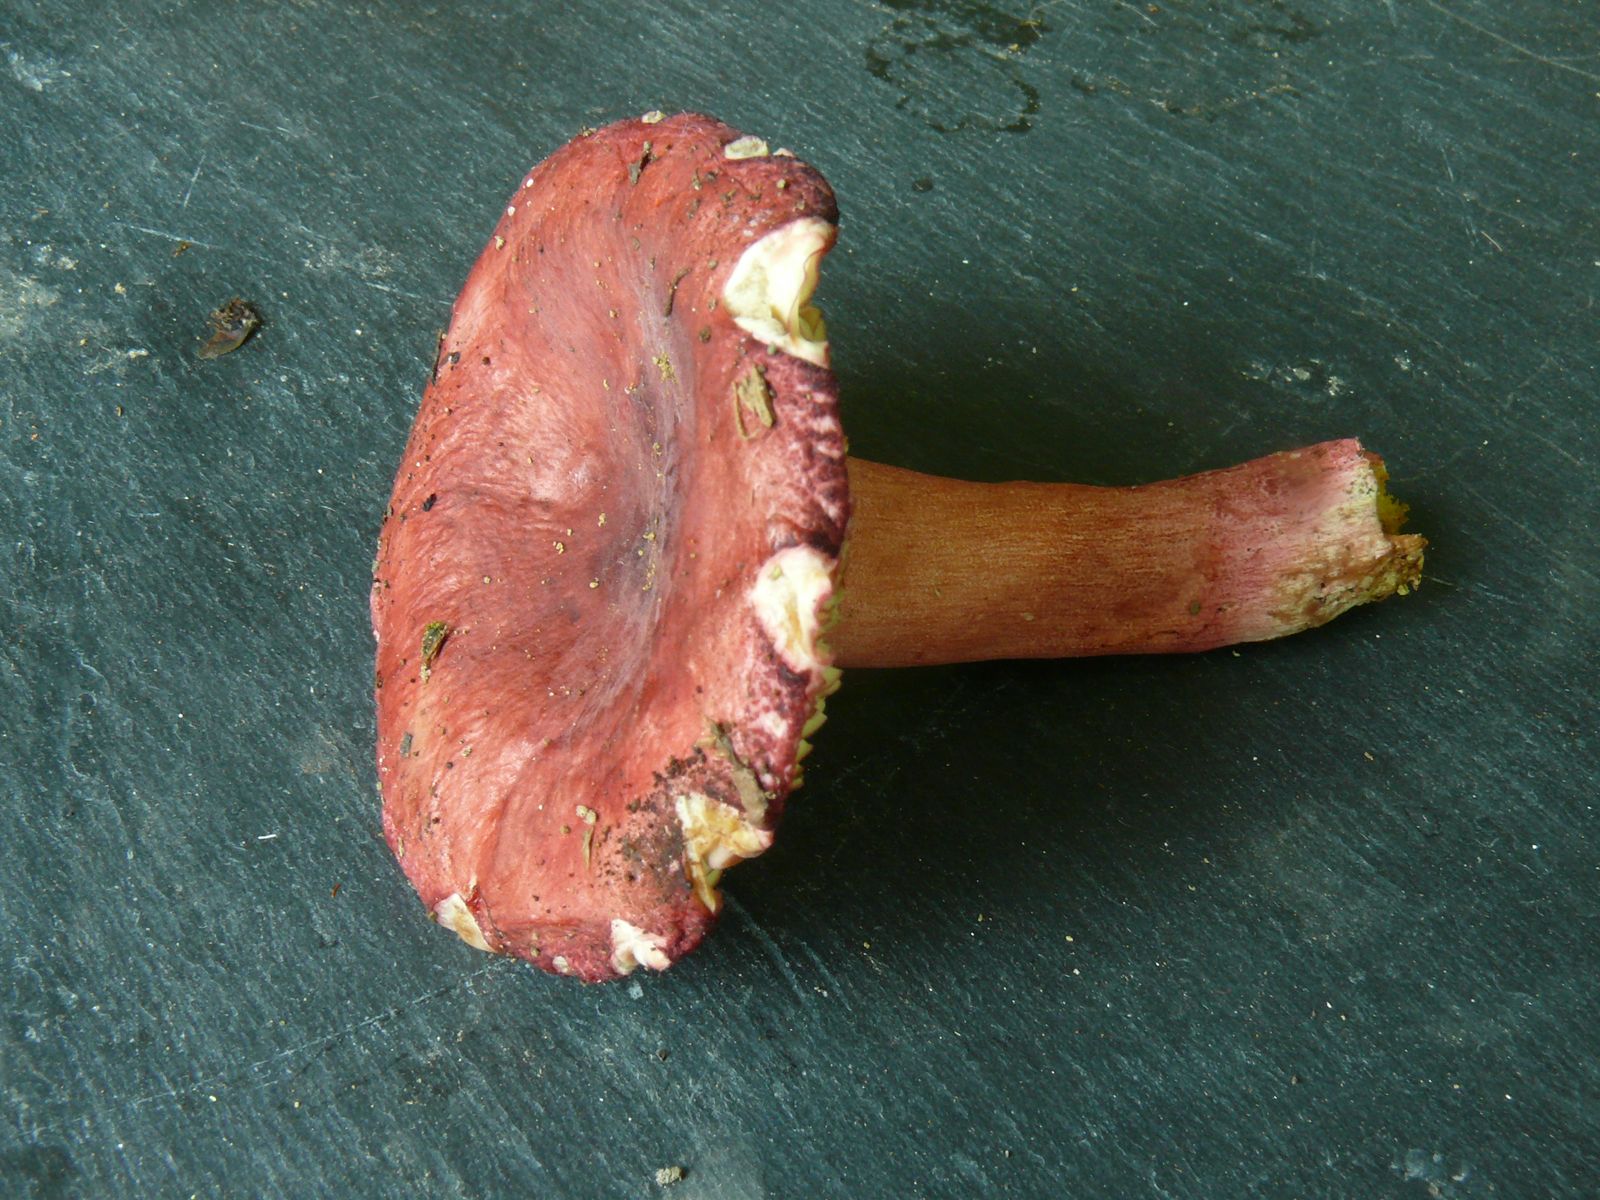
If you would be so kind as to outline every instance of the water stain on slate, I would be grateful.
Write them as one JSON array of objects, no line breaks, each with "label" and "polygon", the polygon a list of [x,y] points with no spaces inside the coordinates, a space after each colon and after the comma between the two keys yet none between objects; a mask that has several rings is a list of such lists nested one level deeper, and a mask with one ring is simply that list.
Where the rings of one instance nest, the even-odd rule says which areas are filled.
[{"label": "water stain on slate", "polygon": [[1170,97],[1163,98],[1160,103],[1165,111],[1175,116],[1197,117],[1207,121],[1212,121],[1247,104],[1264,103],[1281,96],[1298,97],[1301,93],[1297,88],[1287,82],[1281,81],[1267,87],[1221,98],[1190,103],[1185,103]]},{"label": "water stain on slate", "polygon": [[873,39],[865,52],[868,73],[901,92],[895,106],[915,111],[931,129],[945,134],[969,129],[1025,134],[1040,110],[1040,91],[1023,76],[1022,58],[1049,30],[1044,21],[1030,12],[1020,14],[973,0],[884,0],[882,6],[898,13]]},{"label": "water stain on slate", "polygon": [[1275,44],[1300,45],[1319,37],[1322,31],[1309,18],[1291,8],[1282,0],[1274,0],[1269,6],[1278,19],[1278,23],[1263,21],[1247,25],[1233,31],[1229,38],[1237,43],[1270,48]]},{"label": "water stain on slate", "polygon": [[39,1200],[63,1200],[77,1194],[72,1182],[80,1172],[64,1147],[51,1145],[32,1145],[0,1153],[0,1182],[9,1186],[21,1184],[21,1193],[9,1191],[5,1194]]},{"label": "water stain on slate", "polygon": [[[1173,116],[1214,122],[1224,117],[1278,107],[1280,101],[1299,99],[1309,87],[1299,66],[1307,57],[1311,45],[1327,31],[1285,0],[1218,0],[1204,5],[1120,3],[1103,11],[1092,23],[1093,32],[1080,37],[1073,28],[1061,35],[1075,61],[1067,84],[1084,97],[1111,96],[1152,103]],[[1141,43],[1136,50],[1125,52],[1133,38]],[[1114,62],[1118,76],[1107,70]]]}]

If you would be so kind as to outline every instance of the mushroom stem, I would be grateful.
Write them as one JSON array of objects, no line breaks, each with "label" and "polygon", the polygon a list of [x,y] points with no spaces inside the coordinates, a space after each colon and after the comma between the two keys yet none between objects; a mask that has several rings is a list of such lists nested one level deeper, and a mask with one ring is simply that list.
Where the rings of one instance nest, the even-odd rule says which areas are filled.
[{"label": "mushroom stem", "polygon": [[854,510],[839,587],[836,623],[827,638],[840,667],[883,667],[999,659],[1194,651],[1278,637],[1322,624],[1355,605],[1411,590],[1420,580],[1425,539],[1396,533],[1406,509],[1386,494],[1383,461],[1350,438],[1279,453],[1236,466],[1139,487],[964,482],[853,459],[847,464]]}]

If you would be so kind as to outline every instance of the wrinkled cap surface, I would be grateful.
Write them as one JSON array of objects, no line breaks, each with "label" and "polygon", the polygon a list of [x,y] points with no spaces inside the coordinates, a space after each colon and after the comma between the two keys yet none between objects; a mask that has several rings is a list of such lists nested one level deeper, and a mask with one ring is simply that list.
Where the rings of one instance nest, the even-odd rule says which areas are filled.
[{"label": "wrinkled cap surface", "polygon": [[578,137],[536,168],[512,196],[460,295],[406,449],[383,525],[371,599],[377,654],[378,761],[386,839],[430,912],[472,944],[592,981],[669,964],[697,944],[716,917],[720,870],[767,848],[824,694],[836,679],[818,642],[849,510],[843,443],[822,320],[807,302],[838,215],[826,181],[803,163],[702,115],[649,116]]}]

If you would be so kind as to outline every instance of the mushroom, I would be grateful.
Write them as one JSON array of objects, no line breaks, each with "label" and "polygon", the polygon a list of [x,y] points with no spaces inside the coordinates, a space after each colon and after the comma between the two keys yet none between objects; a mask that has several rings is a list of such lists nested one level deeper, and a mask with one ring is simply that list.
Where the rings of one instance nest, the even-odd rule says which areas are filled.
[{"label": "mushroom", "polygon": [[590,981],[666,967],[697,945],[717,919],[722,871],[767,849],[842,667],[1207,648],[1288,634],[1418,582],[1423,539],[1395,533],[1404,510],[1385,495],[1383,463],[1353,441],[1332,442],[1149,487],[965,483],[847,458],[823,319],[810,302],[838,215],[828,183],[800,160],[705,116],[649,114],[580,135],[532,171],[513,195],[458,299],[400,466],[381,532],[371,599],[377,650],[378,763],[386,840],[432,916],[472,945]]}]

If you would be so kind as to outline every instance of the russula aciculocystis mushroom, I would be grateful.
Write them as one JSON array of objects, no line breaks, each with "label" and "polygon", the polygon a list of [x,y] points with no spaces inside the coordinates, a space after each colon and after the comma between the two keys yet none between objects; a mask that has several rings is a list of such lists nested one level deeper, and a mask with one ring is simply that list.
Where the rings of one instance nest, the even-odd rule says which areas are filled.
[{"label": "russula aciculocystis mushroom", "polygon": [[1333,442],[1146,488],[965,484],[846,458],[823,321],[809,301],[838,216],[827,182],[798,159],[704,116],[651,114],[578,137],[537,167],[518,188],[460,294],[398,473],[374,572],[379,767],[386,838],[430,912],[471,944],[591,981],[669,964],[697,945],[717,916],[721,870],[766,849],[841,666],[1198,649],[1290,633],[1417,583],[1423,540],[1395,533],[1400,509],[1384,495],[1382,464],[1352,441]]}]

